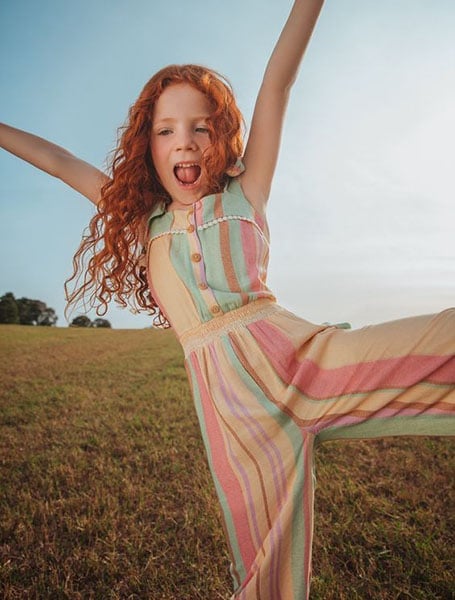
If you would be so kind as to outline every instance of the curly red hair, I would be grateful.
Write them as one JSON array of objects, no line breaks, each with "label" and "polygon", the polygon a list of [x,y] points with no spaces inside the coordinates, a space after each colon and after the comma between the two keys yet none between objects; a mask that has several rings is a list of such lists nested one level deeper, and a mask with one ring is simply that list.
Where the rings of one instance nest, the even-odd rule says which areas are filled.
[{"label": "curly red hair", "polygon": [[[229,177],[226,172],[233,167],[243,150],[243,118],[237,106],[230,84],[216,72],[205,67],[196,65],[171,65],[160,70],[147,82],[134,105],[130,109],[126,124],[121,128],[118,146],[113,154],[110,166],[111,179],[103,186],[96,213],[90,222],[87,235],[83,240],[73,259],[73,274],[65,283],[69,307],[82,301],[91,308],[96,307],[96,313],[101,316],[105,314],[112,299],[124,308],[128,306],[135,311],[146,310],[156,315],[155,323],[163,325],[167,324],[148,288],[146,270],[139,260],[144,251],[147,235],[147,220],[154,208],[161,202],[169,203],[171,199],[160,183],[152,161],[150,145],[154,106],[164,89],[173,84],[188,83],[207,96],[213,111],[208,125],[210,133],[211,145],[203,156],[203,167],[212,194],[223,190]],[[74,288],[70,293],[67,286],[74,281]]]}]

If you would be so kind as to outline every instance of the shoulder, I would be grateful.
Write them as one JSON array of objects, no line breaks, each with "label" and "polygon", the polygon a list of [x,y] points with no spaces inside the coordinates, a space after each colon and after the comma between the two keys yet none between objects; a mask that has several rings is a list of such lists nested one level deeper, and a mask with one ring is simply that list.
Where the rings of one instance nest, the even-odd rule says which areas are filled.
[{"label": "shoulder", "polygon": [[228,174],[231,178],[226,189],[229,192],[235,195],[243,197],[257,214],[261,215],[261,217],[265,218],[266,205],[268,196],[264,197],[261,192],[261,186],[255,185],[253,176],[246,166],[245,159],[243,158],[239,158],[236,163],[228,172]]},{"label": "shoulder", "polygon": [[265,212],[265,210],[258,210],[250,200],[246,194],[243,185],[243,175],[231,179],[222,195],[222,213],[230,219],[238,219],[248,221],[255,224],[266,237],[268,237],[268,227]]},{"label": "shoulder", "polygon": [[257,214],[265,217],[266,206],[268,197],[263,194],[263,187],[260,183],[255,181],[254,174],[247,166],[244,158],[239,158],[234,166],[227,172],[231,179],[227,187],[227,191],[230,191],[235,194],[243,196]]},{"label": "shoulder", "polygon": [[226,193],[241,199],[241,202],[248,206],[252,214],[259,216],[262,220],[266,218],[266,198],[262,198],[255,192],[256,190],[250,186],[250,181],[247,176],[246,172],[232,179],[229,183],[226,189]]}]

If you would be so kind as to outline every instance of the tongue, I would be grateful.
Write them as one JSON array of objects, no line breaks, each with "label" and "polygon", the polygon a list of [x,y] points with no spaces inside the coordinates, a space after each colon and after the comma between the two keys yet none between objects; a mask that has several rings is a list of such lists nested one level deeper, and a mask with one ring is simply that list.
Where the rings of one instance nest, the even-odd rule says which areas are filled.
[{"label": "tongue", "polygon": [[176,167],[175,172],[178,179],[183,183],[194,183],[198,179],[200,172],[200,166],[190,166],[188,167]]}]

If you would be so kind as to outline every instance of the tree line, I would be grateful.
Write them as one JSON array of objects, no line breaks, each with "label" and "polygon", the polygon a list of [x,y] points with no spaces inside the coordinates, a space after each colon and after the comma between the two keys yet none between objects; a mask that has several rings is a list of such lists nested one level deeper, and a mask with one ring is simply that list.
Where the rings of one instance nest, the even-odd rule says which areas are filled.
[{"label": "tree line", "polygon": [[[57,322],[58,317],[54,309],[50,307],[43,301],[26,298],[15,298],[13,293],[9,292],[0,297],[0,324],[16,324],[36,326],[55,326]],[[92,320],[85,315],[79,315],[72,320],[69,326],[78,327],[110,328],[111,324],[107,319],[99,318]]]}]

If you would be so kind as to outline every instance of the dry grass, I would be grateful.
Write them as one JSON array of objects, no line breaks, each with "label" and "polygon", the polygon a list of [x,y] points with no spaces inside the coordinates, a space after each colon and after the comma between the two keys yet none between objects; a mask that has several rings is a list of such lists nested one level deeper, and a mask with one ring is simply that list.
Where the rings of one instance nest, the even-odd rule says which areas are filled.
[{"label": "dry grass", "polygon": [[[170,332],[59,329],[4,326],[0,328],[2,369],[0,397],[0,596],[5,599],[89,599],[215,600],[229,597],[228,561],[216,503],[179,349]],[[453,599],[453,493],[450,483],[453,454],[450,440],[427,439],[327,444],[318,450],[317,464],[318,478],[312,600],[400,599]]]}]

